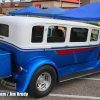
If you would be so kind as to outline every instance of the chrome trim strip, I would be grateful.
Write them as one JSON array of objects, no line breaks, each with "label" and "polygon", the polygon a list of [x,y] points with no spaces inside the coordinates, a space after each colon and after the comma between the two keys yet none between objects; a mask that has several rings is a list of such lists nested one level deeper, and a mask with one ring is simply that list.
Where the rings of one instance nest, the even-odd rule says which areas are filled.
[{"label": "chrome trim strip", "polygon": [[14,44],[9,43],[5,41],[1,41],[0,39],[0,42],[10,46],[20,51],[25,51],[23,52],[30,51],[44,51],[44,48],[40,49],[25,49],[19,48],[19,47],[14,45]]},{"label": "chrome trim strip", "polygon": [[66,50],[79,49],[88,48],[99,47],[99,44],[91,46],[87,45],[89,46],[80,46],[70,47],[66,46],[68,47],[64,47],[50,48],[44,48],[38,49],[40,48],[34,49],[23,49],[11,43],[5,42],[7,41],[0,40],[0,42],[10,46],[20,51],[26,52],[37,51],[55,51],[62,50]]}]

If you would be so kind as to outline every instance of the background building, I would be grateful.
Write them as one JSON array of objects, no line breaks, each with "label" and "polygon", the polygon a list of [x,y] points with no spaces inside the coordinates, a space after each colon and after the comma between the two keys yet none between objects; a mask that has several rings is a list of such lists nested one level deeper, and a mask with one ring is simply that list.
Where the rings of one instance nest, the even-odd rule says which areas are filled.
[{"label": "background building", "polygon": [[96,1],[100,2],[100,0],[79,0],[82,2],[81,5],[82,6],[88,4],[89,4]]},{"label": "background building", "polygon": [[31,6],[38,7],[44,9],[49,8],[54,6],[63,8],[64,9],[68,9],[66,10],[72,9],[78,7],[79,7],[79,1],[77,0],[61,0],[61,3],[60,0],[33,0],[29,2],[25,2],[26,1],[24,0],[24,2],[5,2],[6,3],[2,4],[2,8],[1,6],[2,9],[2,12],[0,12],[1,13],[3,13],[7,15],[8,15],[9,12],[12,11],[18,10],[26,7]]},{"label": "background building", "polygon": [[[8,15],[9,12],[12,11],[18,10],[24,8],[31,6],[38,7],[44,9],[49,8],[54,6],[64,8],[62,9],[66,9],[69,10],[74,8],[79,7],[79,0],[19,0],[20,1],[22,2],[6,2],[3,4],[1,4],[0,9],[0,13],[4,13],[4,14]],[[92,2],[99,1],[100,3],[100,0],[80,0],[81,4],[81,6],[92,3]],[[17,0],[15,0],[17,1],[19,1]]]}]

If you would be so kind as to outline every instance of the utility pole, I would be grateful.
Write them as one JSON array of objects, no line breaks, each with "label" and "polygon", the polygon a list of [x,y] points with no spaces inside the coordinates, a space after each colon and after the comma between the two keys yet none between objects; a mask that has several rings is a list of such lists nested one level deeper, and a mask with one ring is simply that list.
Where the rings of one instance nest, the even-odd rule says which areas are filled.
[{"label": "utility pole", "polygon": [[79,8],[80,6],[80,0],[79,1]]},{"label": "utility pole", "polygon": [[60,1],[60,8],[61,6],[61,0]]}]

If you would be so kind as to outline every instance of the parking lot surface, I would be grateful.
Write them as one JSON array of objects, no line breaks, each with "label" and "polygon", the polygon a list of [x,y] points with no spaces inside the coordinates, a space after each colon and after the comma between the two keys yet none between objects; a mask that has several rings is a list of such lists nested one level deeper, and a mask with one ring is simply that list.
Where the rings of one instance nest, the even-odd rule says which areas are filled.
[{"label": "parking lot surface", "polygon": [[[0,100],[100,100],[100,73],[96,73],[96,74],[91,75],[80,78],[67,81],[57,84],[56,85],[52,92],[47,96],[43,98],[38,99],[34,98],[33,98],[28,94],[27,98],[26,96],[9,96],[11,95],[1,96],[0,94]],[[0,93],[4,93],[8,94],[12,93],[16,93],[16,91],[13,91],[8,89],[4,87],[0,84]]]}]

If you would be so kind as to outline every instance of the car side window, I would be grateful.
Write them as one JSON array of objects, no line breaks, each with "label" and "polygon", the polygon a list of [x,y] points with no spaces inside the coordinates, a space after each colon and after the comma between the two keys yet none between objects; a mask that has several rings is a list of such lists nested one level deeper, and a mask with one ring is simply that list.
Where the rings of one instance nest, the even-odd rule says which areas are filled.
[{"label": "car side window", "polygon": [[61,42],[65,42],[65,40],[66,32],[67,28],[62,26],[49,26],[48,28],[47,39],[47,43],[54,43]]},{"label": "car side window", "polygon": [[0,24],[0,35],[7,37],[9,37],[9,25],[4,24]]},{"label": "car side window", "polygon": [[41,43],[43,40],[44,27],[45,26],[33,26],[32,30],[32,34],[31,41],[33,43]]},{"label": "car side window", "polygon": [[95,29],[92,29],[91,32],[91,36],[90,41],[92,42],[93,41],[97,41],[98,40],[99,30]]},{"label": "car side window", "polygon": [[87,40],[88,33],[88,29],[84,28],[71,28],[70,41],[71,42],[86,42]]}]

